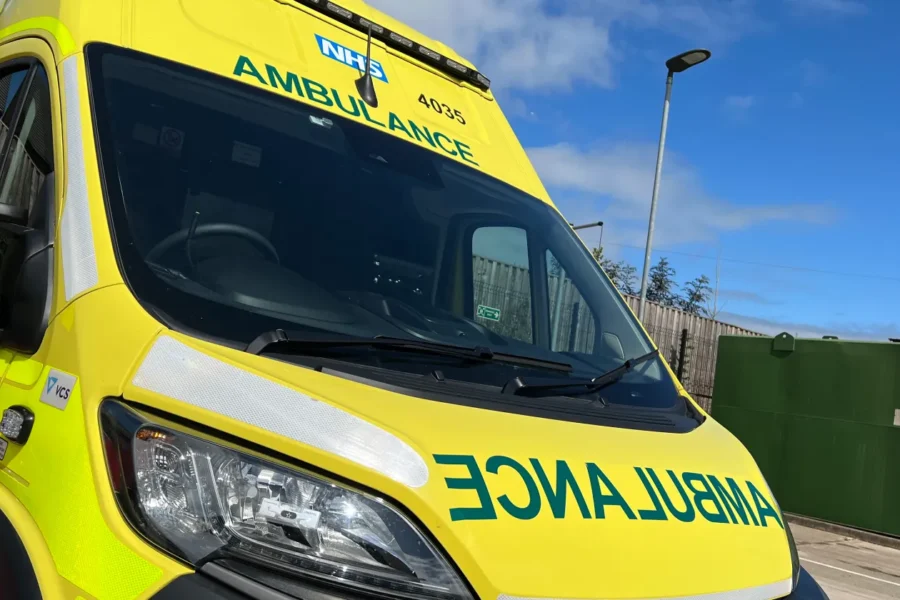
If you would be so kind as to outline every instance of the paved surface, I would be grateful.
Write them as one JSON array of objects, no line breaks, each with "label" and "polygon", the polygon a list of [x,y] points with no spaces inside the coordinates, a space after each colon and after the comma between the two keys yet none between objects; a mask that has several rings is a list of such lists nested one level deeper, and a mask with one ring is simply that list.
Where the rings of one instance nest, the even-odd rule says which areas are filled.
[{"label": "paved surface", "polygon": [[802,564],[825,590],[831,600],[900,600],[900,550],[880,546],[845,536],[820,531],[792,524],[792,529],[797,545]]}]

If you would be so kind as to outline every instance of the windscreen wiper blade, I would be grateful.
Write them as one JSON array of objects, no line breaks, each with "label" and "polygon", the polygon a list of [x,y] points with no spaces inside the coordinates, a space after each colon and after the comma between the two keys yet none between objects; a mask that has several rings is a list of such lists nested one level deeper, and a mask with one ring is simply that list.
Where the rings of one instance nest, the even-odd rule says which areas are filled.
[{"label": "windscreen wiper blade", "polygon": [[517,377],[506,383],[502,390],[503,394],[517,395],[538,398],[559,395],[573,396],[594,393],[618,381],[637,366],[658,356],[660,351],[656,349],[646,354],[626,361],[618,367],[591,379],[567,380],[545,380],[539,381]]},{"label": "windscreen wiper blade", "polygon": [[321,349],[331,349],[345,347],[362,347],[383,348],[398,351],[418,352],[484,362],[496,362],[520,366],[564,372],[571,372],[573,368],[571,364],[524,356],[497,352],[485,346],[468,347],[429,341],[382,336],[370,337],[360,337],[338,334],[289,332],[277,329],[260,335],[249,344],[246,351],[251,354],[258,355],[268,352],[277,352],[291,354],[302,354]]}]

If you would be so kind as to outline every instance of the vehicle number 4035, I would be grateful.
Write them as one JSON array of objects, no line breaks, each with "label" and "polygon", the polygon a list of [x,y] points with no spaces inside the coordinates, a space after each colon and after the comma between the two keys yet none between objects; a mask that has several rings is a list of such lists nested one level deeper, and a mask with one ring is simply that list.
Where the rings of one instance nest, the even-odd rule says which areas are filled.
[{"label": "vehicle number 4035", "polygon": [[450,119],[455,120],[464,125],[466,125],[466,120],[460,111],[453,109],[445,103],[442,103],[435,99],[426,97],[425,94],[421,94],[418,101],[425,106],[433,110],[439,114],[442,114]]}]

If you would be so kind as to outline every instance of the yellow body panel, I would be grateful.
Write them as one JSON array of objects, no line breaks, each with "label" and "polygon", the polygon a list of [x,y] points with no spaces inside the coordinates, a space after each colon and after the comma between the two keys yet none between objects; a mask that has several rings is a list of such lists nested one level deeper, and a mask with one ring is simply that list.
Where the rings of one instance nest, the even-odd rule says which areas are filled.
[{"label": "yellow body panel", "polygon": [[[751,457],[735,438],[710,418],[691,434],[676,435],[558,422],[416,399],[168,332],[140,306],[123,281],[110,237],[91,127],[84,126],[82,143],[98,274],[98,285],[67,302],[63,293],[63,266],[57,256],[54,314],[42,346],[34,356],[21,356],[0,348],[0,410],[19,403],[33,409],[38,424],[26,446],[11,445],[0,465],[0,511],[12,522],[27,549],[45,598],[144,599],[190,569],[151,547],[128,526],[118,510],[108,480],[97,411],[104,398],[121,396],[269,448],[386,496],[415,515],[446,551],[482,600],[504,595],[557,598],[666,598],[729,591],[781,582],[791,577],[791,565],[779,512],[765,526],[707,519],[700,514],[715,507],[703,490],[689,492],[694,517],[680,520],[661,509],[643,478],[657,474],[677,510],[686,509],[667,471],[683,483],[694,474],[734,480],[749,499],[753,487],[770,507],[775,502]],[[549,203],[550,199],[492,95],[459,83],[377,43],[372,56],[384,65],[391,83],[375,82],[381,103],[378,109],[337,104],[354,94],[355,71],[322,56],[315,45],[317,32],[358,51],[365,50],[365,37],[289,0],[0,0],[0,61],[20,53],[37,57],[45,64],[51,82],[57,165],[58,215],[65,205],[64,95],[57,66],[92,41],[105,41],[181,62],[344,115],[474,167]],[[430,477],[423,487],[412,488],[354,462],[251,425],[133,386],[134,374],[157,337],[170,336],[207,355],[344,410],[395,435],[424,457]],[[534,478],[539,467],[554,486],[559,469],[569,468],[582,501],[572,488],[554,501],[541,488],[534,518],[514,518],[504,506],[533,508],[534,496],[507,460],[523,465]],[[38,401],[51,368],[78,377],[64,411]],[[342,0],[342,5],[418,40],[427,39],[356,0]],[[439,98],[463,115],[466,124],[430,110],[417,101],[420,96]],[[78,62],[82,123],[91,123],[84,63]],[[634,517],[620,505],[601,503],[614,495],[609,482],[625,500]],[[432,140],[416,135],[411,123],[430,129]],[[439,42],[429,42],[434,48],[468,64]]]}]

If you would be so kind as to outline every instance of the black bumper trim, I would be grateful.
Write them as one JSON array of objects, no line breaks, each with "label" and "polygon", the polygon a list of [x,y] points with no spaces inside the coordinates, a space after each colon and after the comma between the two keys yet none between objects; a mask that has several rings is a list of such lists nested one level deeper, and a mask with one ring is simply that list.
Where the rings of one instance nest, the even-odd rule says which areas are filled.
[{"label": "black bumper trim", "polygon": [[828,596],[806,569],[801,567],[798,584],[795,590],[783,600],[829,600]]},{"label": "black bumper trim", "polygon": [[177,578],[150,598],[153,600],[250,600],[254,597],[240,593],[229,587],[200,574],[192,573]]},{"label": "black bumper trim", "polygon": [[[179,577],[153,596],[150,600],[295,600],[296,596],[289,596],[218,565],[210,563],[203,567],[202,572]],[[802,568],[797,588],[783,600],[829,600],[828,596],[806,570]],[[305,588],[302,594],[303,600],[339,600],[338,597]]]}]

